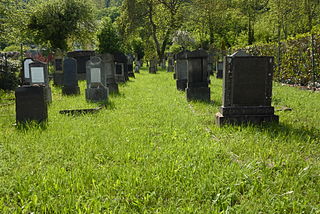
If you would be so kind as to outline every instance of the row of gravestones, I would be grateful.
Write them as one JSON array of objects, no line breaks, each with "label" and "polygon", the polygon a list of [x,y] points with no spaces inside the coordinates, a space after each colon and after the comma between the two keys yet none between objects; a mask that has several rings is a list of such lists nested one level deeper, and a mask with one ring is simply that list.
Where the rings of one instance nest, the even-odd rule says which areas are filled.
[{"label": "row of gravestones", "polygon": [[[77,67],[85,65],[87,87],[85,91],[86,99],[93,102],[100,102],[107,101],[109,93],[119,93],[118,84],[120,82],[126,82],[129,78],[128,71],[130,68],[127,63],[127,56],[120,54],[116,55],[118,61],[115,61],[115,56],[110,54],[91,55],[88,60],[83,64],[83,59],[75,59],[70,57],[66,57],[61,61],[63,73],[63,82],[62,93],[65,95],[76,95],[80,94],[80,89],[78,85],[78,81],[77,74],[79,70]],[[38,61],[34,61],[30,58],[25,58],[23,64],[23,85],[15,90],[16,101],[16,121],[19,123],[33,120],[40,122],[46,121],[48,117],[48,103],[52,102],[51,90],[49,86],[48,69],[47,64]]]},{"label": "row of gravestones", "polygon": [[[279,117],[274,114],[274,107],[271,106],[272,92],[273,64],[273,57],[263,56],[251,56],[241,51],[232,55],[224,57],[223,68],[223,102],[219,112],[216,115],[216,123],[220,126],[226,124],[237,124],[250,123],[259,124],[265,122],[279,122]],[[175,55],[175,76],[177,89],[186,92],[187,101],[196,100],[210,102],[210,72],[208,68],[208,54],[203,50],[198,50],[192,52],[186,50]]]}]

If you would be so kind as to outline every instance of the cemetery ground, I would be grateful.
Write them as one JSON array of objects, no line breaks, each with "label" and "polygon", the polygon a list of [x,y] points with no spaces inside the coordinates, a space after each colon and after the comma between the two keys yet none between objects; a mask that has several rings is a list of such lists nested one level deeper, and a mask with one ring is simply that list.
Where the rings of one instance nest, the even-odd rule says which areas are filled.
[{"label": "cemetery ground", "polygon": [[[145,68],[136,78],[120,86],[120,94],[111,96],[106,108],[95,114],[72,116],[59,114],[60,110],[98,107],[96,103],[86,103],[84,96],[85,82],[81,82],[81,96],[62,96],[60,88],[52,86],[53,94],[53,102],[49,107],[49,120],[47,126],[16,127],[12,125],[15,121],[15,110],[13,104],[0,106],[0,213],[6,213],[125,213],[278,213],[320,213],[320,93],[305,91],[275,83],[273,91],[273,103],[280,118],[280,124],[266,124],[262,126],[225,126],[220,128],[215,125],[215,115],[221,105],[222,81],[211,77],[211,98],[214,103],[194,102],[187,102],[184,93],[177,90],[171,73],[161,71],[157,74],[148,74]],[[0,104],[13,102],[2,100]],[[292,108],[286,112],[284,107]]]}]

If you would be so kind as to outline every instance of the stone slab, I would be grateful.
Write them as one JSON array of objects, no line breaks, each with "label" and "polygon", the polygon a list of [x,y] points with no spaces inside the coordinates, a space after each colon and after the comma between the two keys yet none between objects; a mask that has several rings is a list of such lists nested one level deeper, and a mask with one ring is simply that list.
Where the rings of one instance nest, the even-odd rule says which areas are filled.
[{"label": "stone slab", "polygon": [[80,94],[80,90],[79,86],[63,86],[62,89],[62,94],[65,95],[78,95]]},{"label": "stone slab", "polygon": [[107,100],[108,98],[108,90],[109,89],[101,87],[103,88],[87,88],[85,91],[86,100],[93,102],[103,102]]},{"label": "stone slab", "polygon": [[210,88],[208,87],[198,87],[194,88],[186,88],[186,95],[187,101],[199,101],[210,102]]},{"label": "stone slab", "polygon": [[277,123],[279,122],[279,116],[275,115],[223,115],[219,112],[218,112],[215,117],[216,117],[216,123],[218,126],[222,126],[228,124],[236,125],[249,124],[257,124],[268,123],[272,122]]}]

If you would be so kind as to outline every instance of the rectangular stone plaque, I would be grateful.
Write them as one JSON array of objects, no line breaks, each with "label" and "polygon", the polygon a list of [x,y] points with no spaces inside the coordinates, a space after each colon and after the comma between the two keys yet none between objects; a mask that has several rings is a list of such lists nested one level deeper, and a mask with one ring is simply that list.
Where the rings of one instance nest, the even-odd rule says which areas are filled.
[{"label": "rectangular stone plaque", "polygon": [[32,67],[30,68],[31,74],[31,82],[34,83],[45,83],[44,74],[44,68],[42,67]]},{"label": "rectangular stone plaque", "polygon": [[90,69],[91,77],[91,82],[94,83],[101,83],[101,72],[100,68],[92,68]]}]

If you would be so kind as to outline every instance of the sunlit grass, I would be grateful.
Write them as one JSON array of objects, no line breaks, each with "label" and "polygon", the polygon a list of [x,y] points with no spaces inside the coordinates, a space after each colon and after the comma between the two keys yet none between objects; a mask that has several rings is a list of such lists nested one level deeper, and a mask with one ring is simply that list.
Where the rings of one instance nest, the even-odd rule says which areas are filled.
[{"label": "sunlit grass", "polygon": [[18,129],[14,126],[15,120],[14,105],[0,108],[1,133],[0,138],[0,213],[77,213],[144,213],[216,213],[223,212],[246,213],[320,213],[320,187],[320,94],[274,84],[273,106],[288,106],[293,110],[276,112],[280,117],[280,125],[252,126],[227,126],[219,129],[214,123],[215,114],[221,104],[222,82],[212,77],[211,92],[213,103],[187,102],[184,93],[177,91],[171,73],[161,72],[155,75],[149,74],[146,69],[127,83],[120,86],[120,94],[111,96],[107,107],[98,113],[78,116],[68,116],[59,114],[59,110],[97,107],[98,104],[86,102],[84,96],[85,83],[81,81],[81,95],[72,97],[62,96],[61,89],[53,87],[53,102],[49,108],[49,120],[46,128],[32,126],[27,129]]}]

